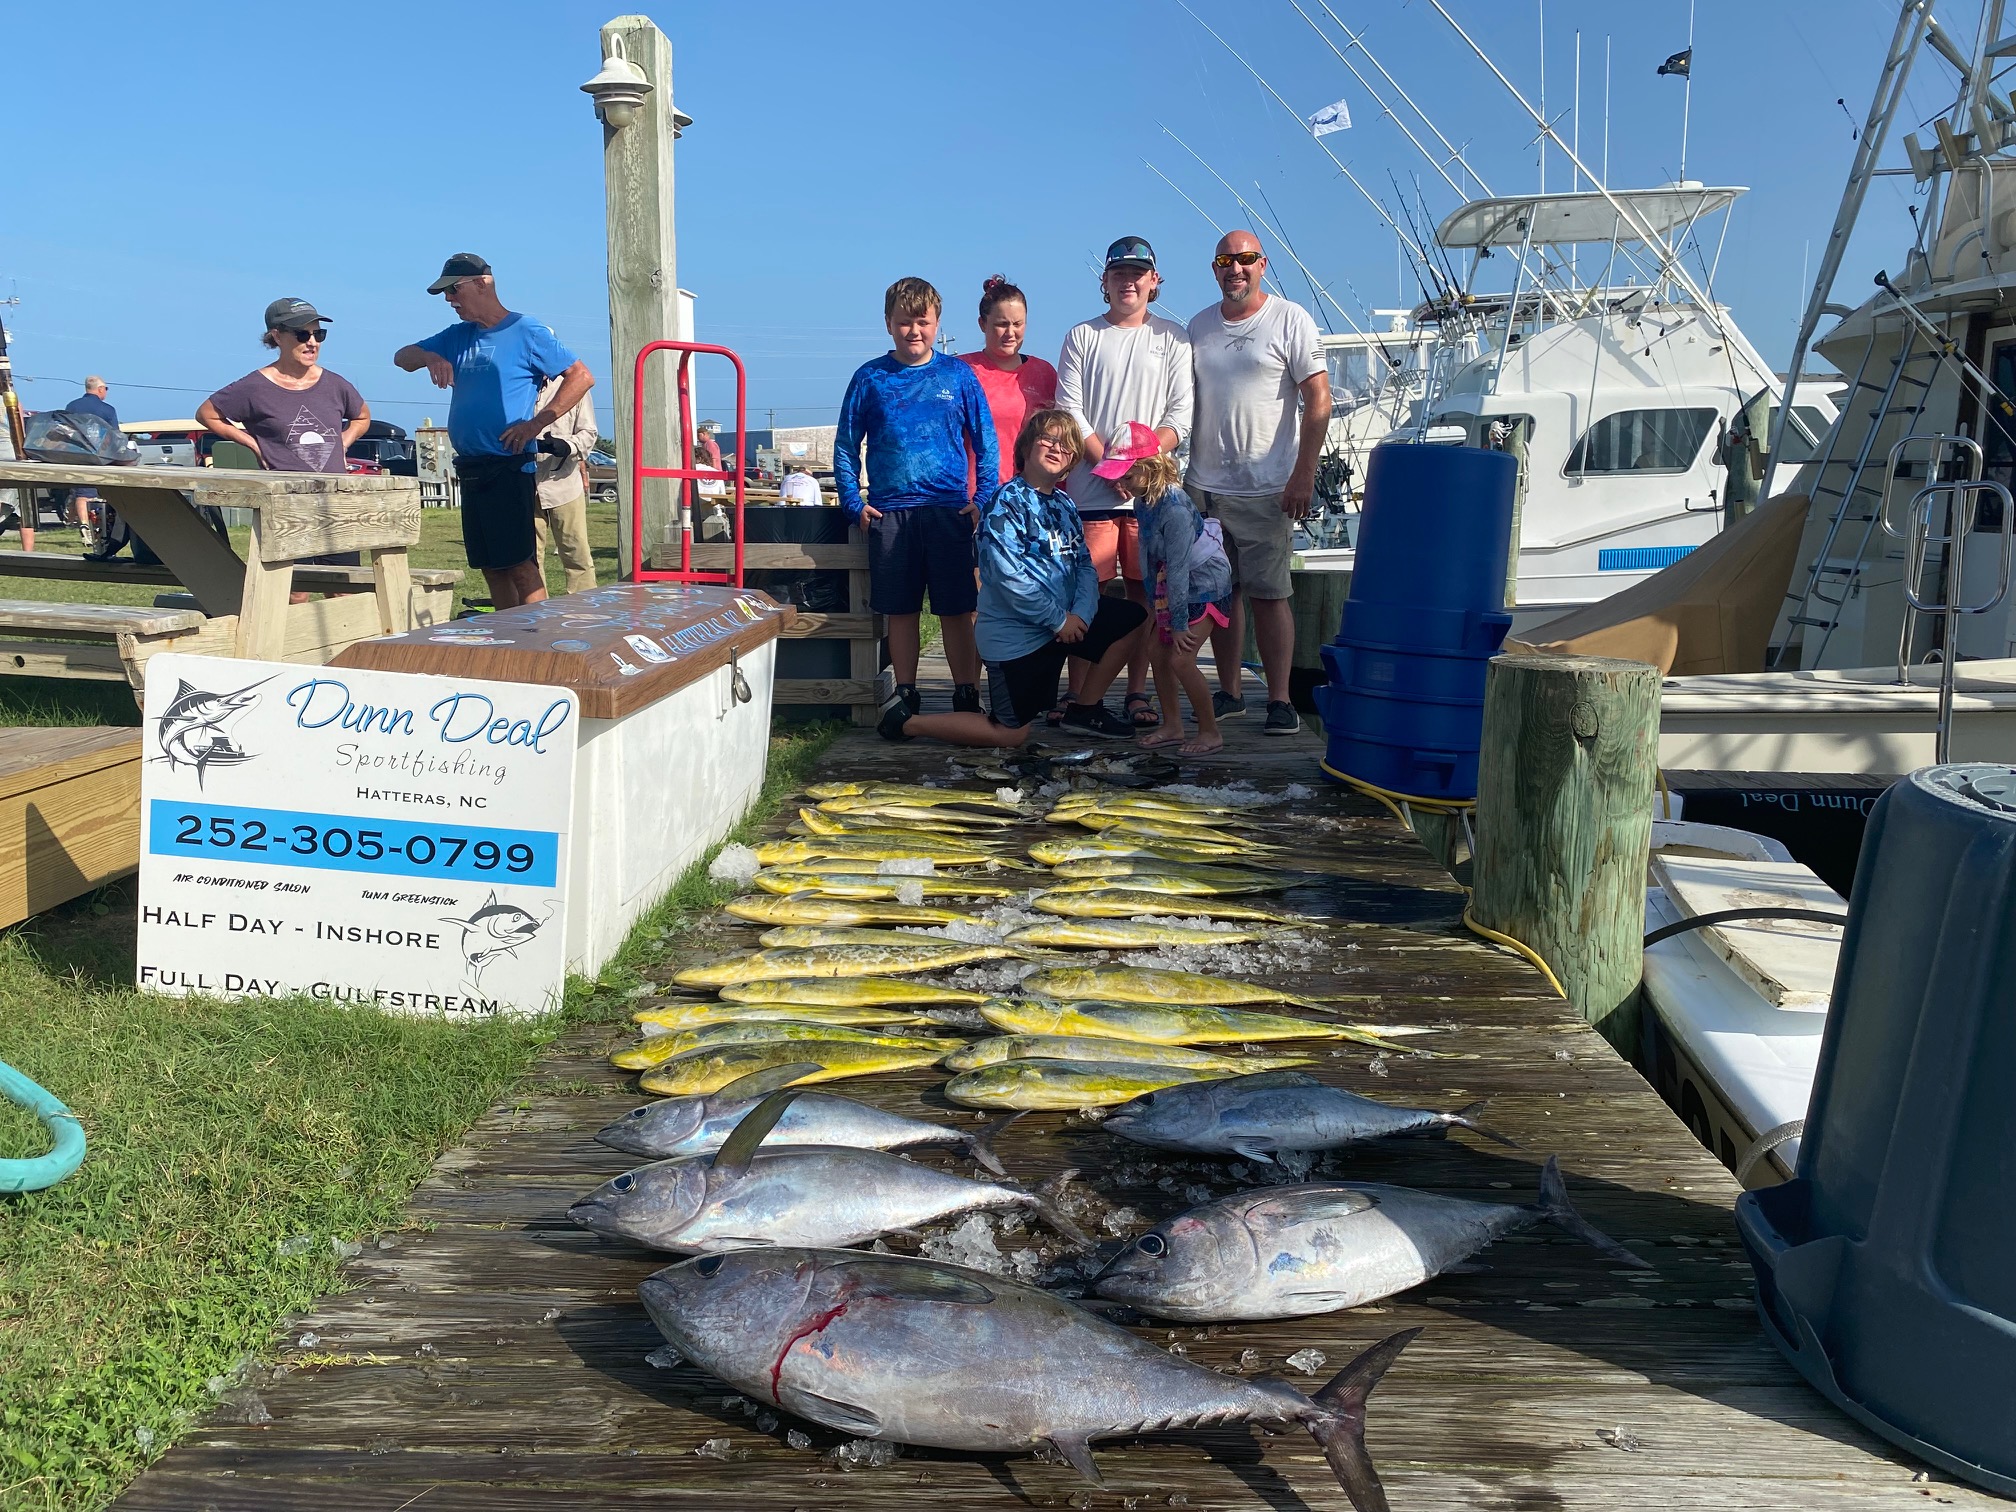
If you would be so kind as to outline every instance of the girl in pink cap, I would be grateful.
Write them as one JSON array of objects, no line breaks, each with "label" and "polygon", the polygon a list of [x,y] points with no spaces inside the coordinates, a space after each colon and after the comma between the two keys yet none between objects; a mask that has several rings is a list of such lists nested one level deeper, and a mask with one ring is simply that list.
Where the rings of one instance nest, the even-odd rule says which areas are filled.
[{"label": "girl in pink cap", "polygon": [[[1154,609],[1147,634],[1157,698],[1164,715],[1163,727],[1139,735],[1143,747],[1179,744],[1182,756],[1202,756],[1222,751],[1224,743],[1213,710],[1209,688],[1195,660],[1214,627],[1227,624],[1226,603],[1232,591],[1231,572],[1216,521],[1203,519],[1181,487],[1176,459],[1162,451],[1159,437],[1146,425],[1130,421],[1126,433],[1112,438],[1094,472],[1112,482],[1119,493],[1135,503],[1144,580]],[[1196,738],[1185,738],[1174,684],[1180,686],[1196,719]]]}]

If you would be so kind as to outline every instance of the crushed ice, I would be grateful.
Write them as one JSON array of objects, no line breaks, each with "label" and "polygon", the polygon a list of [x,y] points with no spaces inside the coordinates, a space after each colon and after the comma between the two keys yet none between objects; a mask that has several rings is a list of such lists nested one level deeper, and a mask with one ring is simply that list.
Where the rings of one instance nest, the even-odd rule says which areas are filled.
[{"label": "crushed ice", "polygon": [[926,1237],[918,1251],[924,1258],[1025,1281],[1034,1280],[1041,1258],[1033,1249],[1021,1248],[1003,1253],[996,1240],[994,1228],[987,1215],[973,1212],[951,1230]]},{"label": "crushed ice", "polygon": [[746,887],[762,867],[752,847],[737,843],[729,843],[722,848],[709,865],[708,876],[712,881]]},{"label": "crushed ice", "polygon": [[1285,1364],[1292,1369],[1300,1373],[1313,1375],[1323,1366],[1327,1358],[1323,1351],[1313,1348],[1305,1348],[1286,1357]]},{"label": "crushed ice", "polygon": [[923,903],[924,893],[920,882],[913,880],[906,880],[897,882],[895,889],[896,901],[909,906],[918,906]]},{"label": "crushed ice", "polygon": [[901,1451],[900,1445],[886,1440],[855,1439],[847,1442],[828,1452],[825,1457],[844,1469],[865,1468],[883,1468],[895,1462]]},{"label": "crushed ice", "polygon": [[877,865],[878,875],[890,876],[929,877],[936,873],[936,864],[930,858],[913,858],[905,857],[883,860]]},{"label": "crushed ice", "polygon": [[684,1364],[684,1358],[678,1351],[668,1344],[654,1349],[645,1356],[645,1363],[653,1368],[664,1369],[677,1368]]}]

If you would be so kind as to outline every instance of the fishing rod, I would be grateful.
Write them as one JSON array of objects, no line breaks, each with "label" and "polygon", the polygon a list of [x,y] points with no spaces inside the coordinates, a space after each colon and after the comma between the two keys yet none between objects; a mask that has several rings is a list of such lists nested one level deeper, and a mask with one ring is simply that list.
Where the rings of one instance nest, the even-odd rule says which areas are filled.
[{"label": "fishing rod", "polygon": [[[1143,165],[1162,179],[1210,224],[1215,232],[1222,237],[1225,229],[1171,178],[1152,162],[1143,158]],[[1262,281],[1273,283],[1276,291],[1286,297],[1279,282],[1270,272]]]},{"label": "fishing rod", "polygon": [[[1285,225],[1260,182],[1256,178],[1255,187],[1273,216],[1283,244],[1299,267],[1303,266],[1285,230]],[[1322,311],[1321,301],[1316,298],[1317,291],[1314,279],[1307,273],[1306,266],[1304,271],[1311,288],[1312,300],[1318,310]],[[1335,334],[1327,312],[1322,313],[1327,334]]]}]

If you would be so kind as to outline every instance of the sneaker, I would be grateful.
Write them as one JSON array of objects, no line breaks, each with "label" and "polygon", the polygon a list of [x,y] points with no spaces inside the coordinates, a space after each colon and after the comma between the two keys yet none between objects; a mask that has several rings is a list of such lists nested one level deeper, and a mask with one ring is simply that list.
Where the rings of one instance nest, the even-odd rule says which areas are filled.
[{"label": "sneaker", "polygon": [[1220,690],[1213,693],[1212,703],[1214,717],[1219,720],[1246,715],[1248,707],[1243,696],[1229,694]]},{"label": "sneaker", "polygon": [[981,704],[977,684],[960,684],[955,687],[952,702],[952,712],[981,713]]},{"label": "sneaker", "polygon": [[891,741],[902,741],[914,738],[905,733],[904,727],[913,712],[900,691],[884,705],[877,727],[878,733],[884,738]]},{"label": "sneaker", "polygon": [[902,701],[908,715],[915,715],[922,712],[921,695],[914,684],[897,684],[895,690],[895,696]]},{"label": "sneaker", "polygon": [[1084,732],[1099,738],[1132,740],[1138,732],[1131,723],[1114,715],[1103,703],[1089,705],[1072,703],[1068,706],[1063,719],[1063,727]]},{"label": "sneaker", "polygon": [[1267,705],[1263,734],[1269,736],[1285,736],[1298,733],[1302,727],[1299,715],[1291,703],[1283,701],[1270,701]]}]

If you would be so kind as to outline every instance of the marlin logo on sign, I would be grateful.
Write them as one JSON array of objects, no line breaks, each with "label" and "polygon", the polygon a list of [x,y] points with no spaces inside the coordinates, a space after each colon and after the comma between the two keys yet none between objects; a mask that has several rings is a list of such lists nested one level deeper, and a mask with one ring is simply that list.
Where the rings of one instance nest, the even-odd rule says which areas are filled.
[{"label": "marlin logo on sign", "polygon": [[480,990],[482,976],[490,964],[500,958],[513,957],[518,950],[536,936],[545,921],[537,918],[521,907],[499,901],[493,888],[482,906],[466,919],[442,916],[444,922],[458,926],[463,930],[462,949],[468,968],[468,986]]},{"label": "marlin logo on sign", "polygon": [[186,680],[179,680],[176,694],[157,722],[156,739],[162,754],[154,759],[167,761],[172,768],[193,767],[201,789],[208,769],[215,766],[234,766],[252,759],[252,754],[235,745],[223,727],[257,703],[255,690],[270,677],[231,693],[214,693],[195,688]]}]

